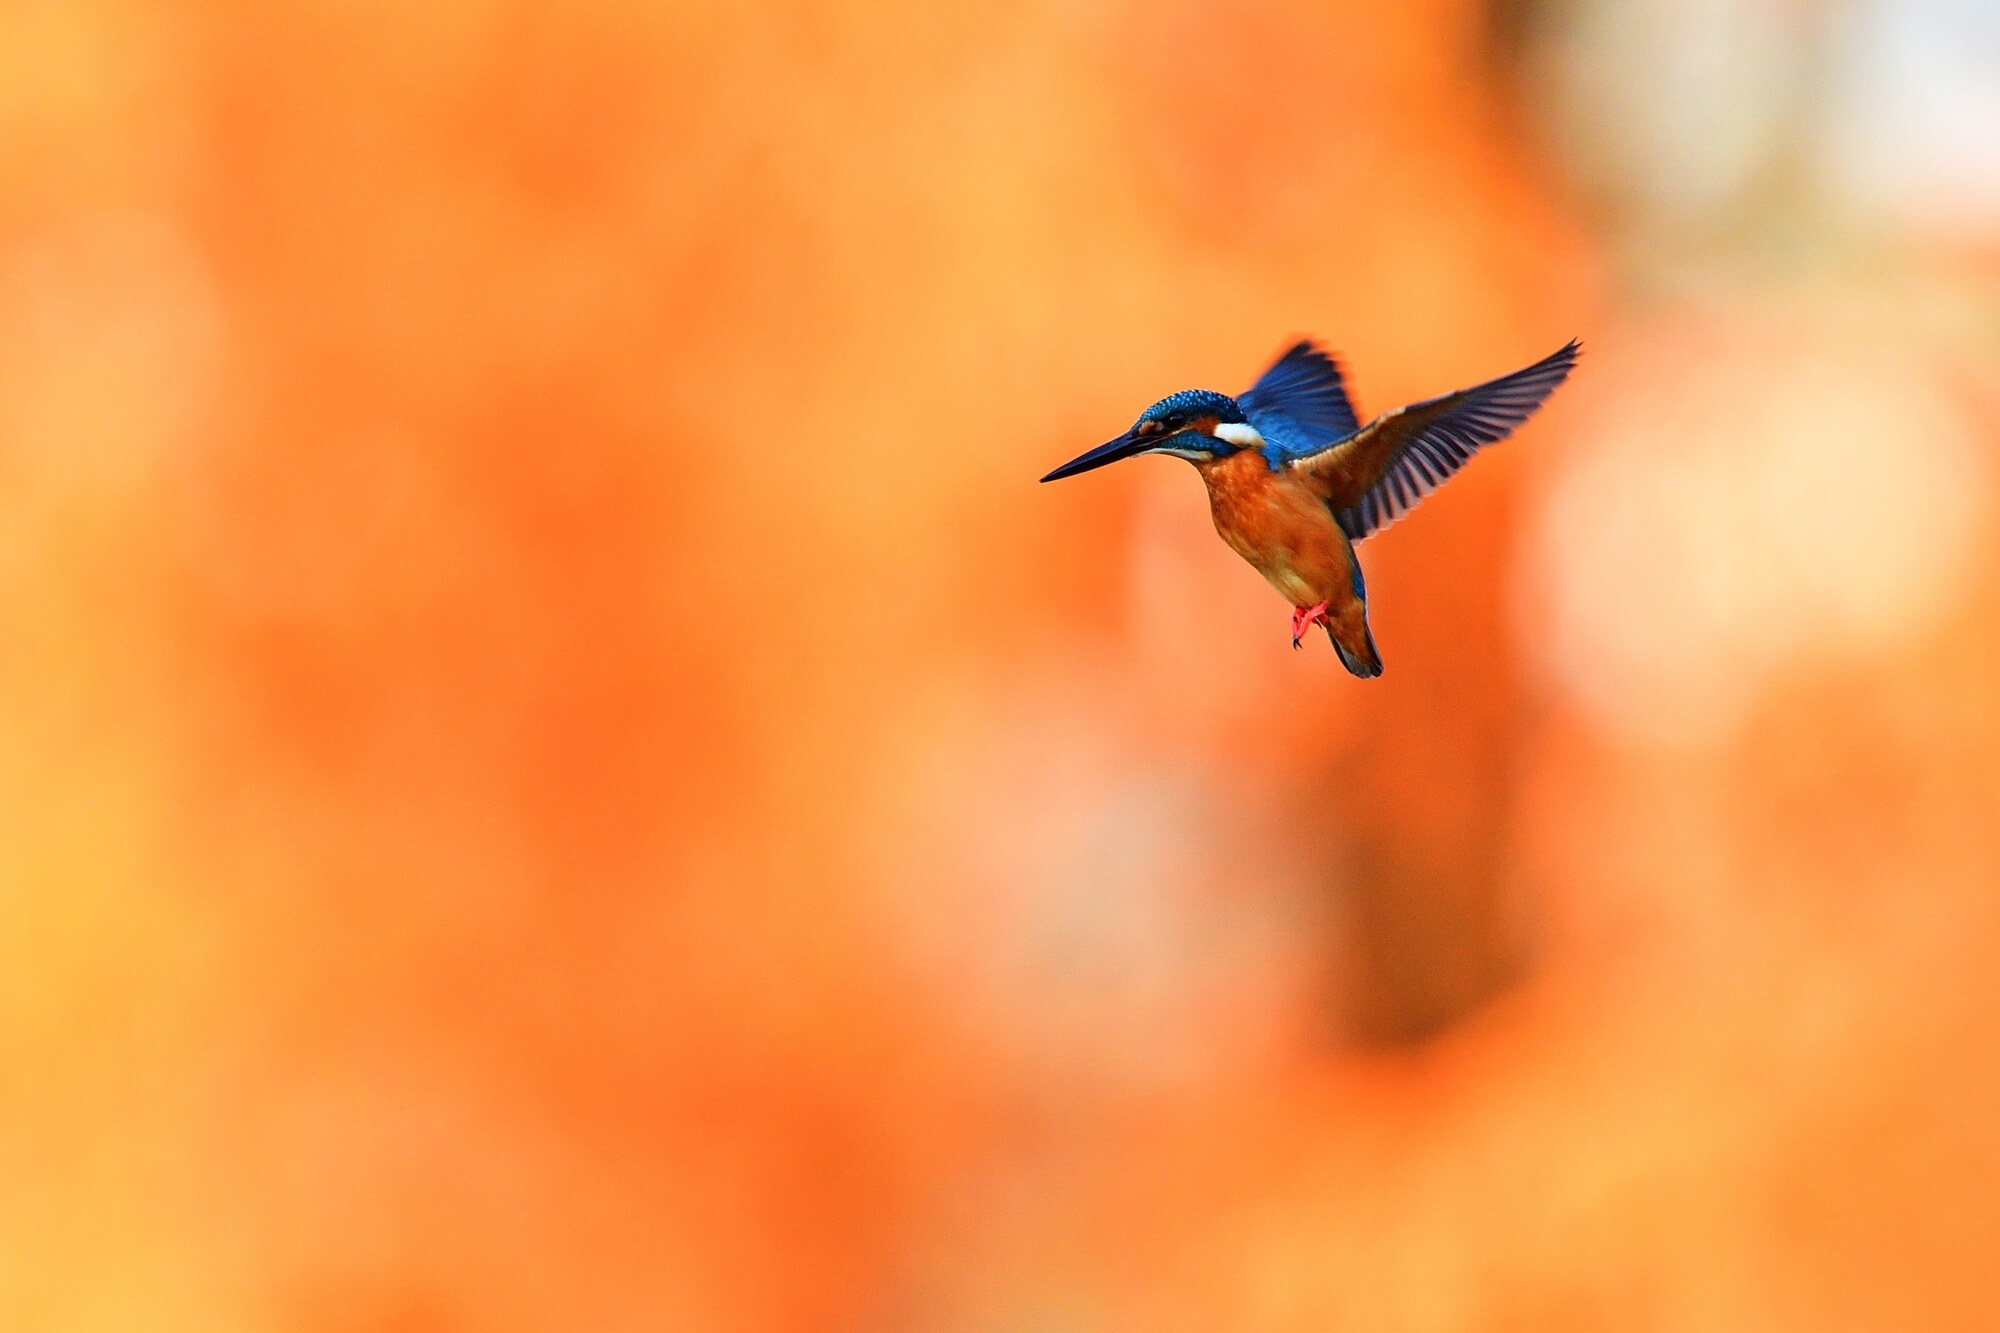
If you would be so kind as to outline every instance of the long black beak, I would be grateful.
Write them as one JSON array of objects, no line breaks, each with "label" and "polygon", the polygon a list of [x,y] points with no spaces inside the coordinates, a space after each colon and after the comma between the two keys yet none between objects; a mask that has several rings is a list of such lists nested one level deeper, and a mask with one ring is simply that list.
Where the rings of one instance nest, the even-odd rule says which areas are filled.
[{"label": "long black beak", "polygon": [[1073,476],[1146,451],[1159,441],[1150,439],[1138,439],[1128,432],[1093,449],[1051,471],[1039,480],[1047,482]]}]

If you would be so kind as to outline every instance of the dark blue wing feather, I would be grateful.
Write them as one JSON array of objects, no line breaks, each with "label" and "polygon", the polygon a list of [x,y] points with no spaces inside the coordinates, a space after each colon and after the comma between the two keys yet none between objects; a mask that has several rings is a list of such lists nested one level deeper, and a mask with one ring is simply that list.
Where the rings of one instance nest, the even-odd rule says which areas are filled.
[{"label": "dark blue wing feather", "polygon": [[1285,351],[1238,401],[1248,420],[1267,441],[1266,455],[1274,466],[1317,451],[1357,431],[1358,422],[1344,390],[1340,368],[1333,358],[1310,341],[1300,341]]},{"label": "dark blue wing feather", "polygon": [[1394,522],[1465,464],[1479,448],[1503,439],[1527,419],[1568,376],[1580,347],[1574,340],[1538,363],[1478,386],[1403,407],[1374,420],[1351,440],[1296,465],[1310,472],[1359,478],[1360,494],[1345,502],[1335,496],[1337,521],[1351,540],[1359,540]]}]

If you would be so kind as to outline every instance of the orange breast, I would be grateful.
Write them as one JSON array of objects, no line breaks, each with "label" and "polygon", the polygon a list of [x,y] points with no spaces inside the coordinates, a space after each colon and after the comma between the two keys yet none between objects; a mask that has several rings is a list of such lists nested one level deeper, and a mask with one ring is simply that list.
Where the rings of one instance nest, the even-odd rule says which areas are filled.
[{"label": "orange breast", "polygon": [[1323,501],[1290,473],[1271,471],[1256,450],[1243,450],[1223,459],[1197,465],[1208,489],[1217,534],[1295,606],[1310,606],[1322,601],[1337,603],[1351,599],[1352,549]]}]

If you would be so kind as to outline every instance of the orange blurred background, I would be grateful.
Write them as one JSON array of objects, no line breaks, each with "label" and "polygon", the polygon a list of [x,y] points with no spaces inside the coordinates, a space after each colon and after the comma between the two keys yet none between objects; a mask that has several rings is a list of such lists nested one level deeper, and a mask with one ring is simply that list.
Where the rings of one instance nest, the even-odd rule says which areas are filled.
[{"label": "orange blurred background", "polygon": [[[1037,0],[1017,5],[14,1],[0,32],[0,1326],[12,1330],[1866,1330],[2000,1327],[2000,527],[2000,20],[1983,0],[1423,0],[1405,5]],[[1535,421],[1364,551],[1387,677],[1362,685],[1317,641],[1291,652],[1283,604],[1213,536],[1196,479],[1155,459],[1045,489],[1033,481],[1174,388],[1240,389],[1297,333],[1339,348],[1363,414],[1510,370],[1581,334],[1582,368]]]}]

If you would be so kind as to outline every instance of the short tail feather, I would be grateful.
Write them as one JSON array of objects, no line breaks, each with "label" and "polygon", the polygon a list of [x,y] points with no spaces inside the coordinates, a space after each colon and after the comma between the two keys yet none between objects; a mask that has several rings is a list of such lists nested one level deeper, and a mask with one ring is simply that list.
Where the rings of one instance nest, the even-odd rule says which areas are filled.
[{"label": "short tail feather", "polygon": [[1343,665],[1352,675],[1365,679],[1374,679],[1383,673],[1383,664],[1369,628],[1364,620],[1361,625],[1360,642],[1357,650],[1344,645],[1335,633],[1333,623],[1327,622],[1326,627],[1329,638]]}]

